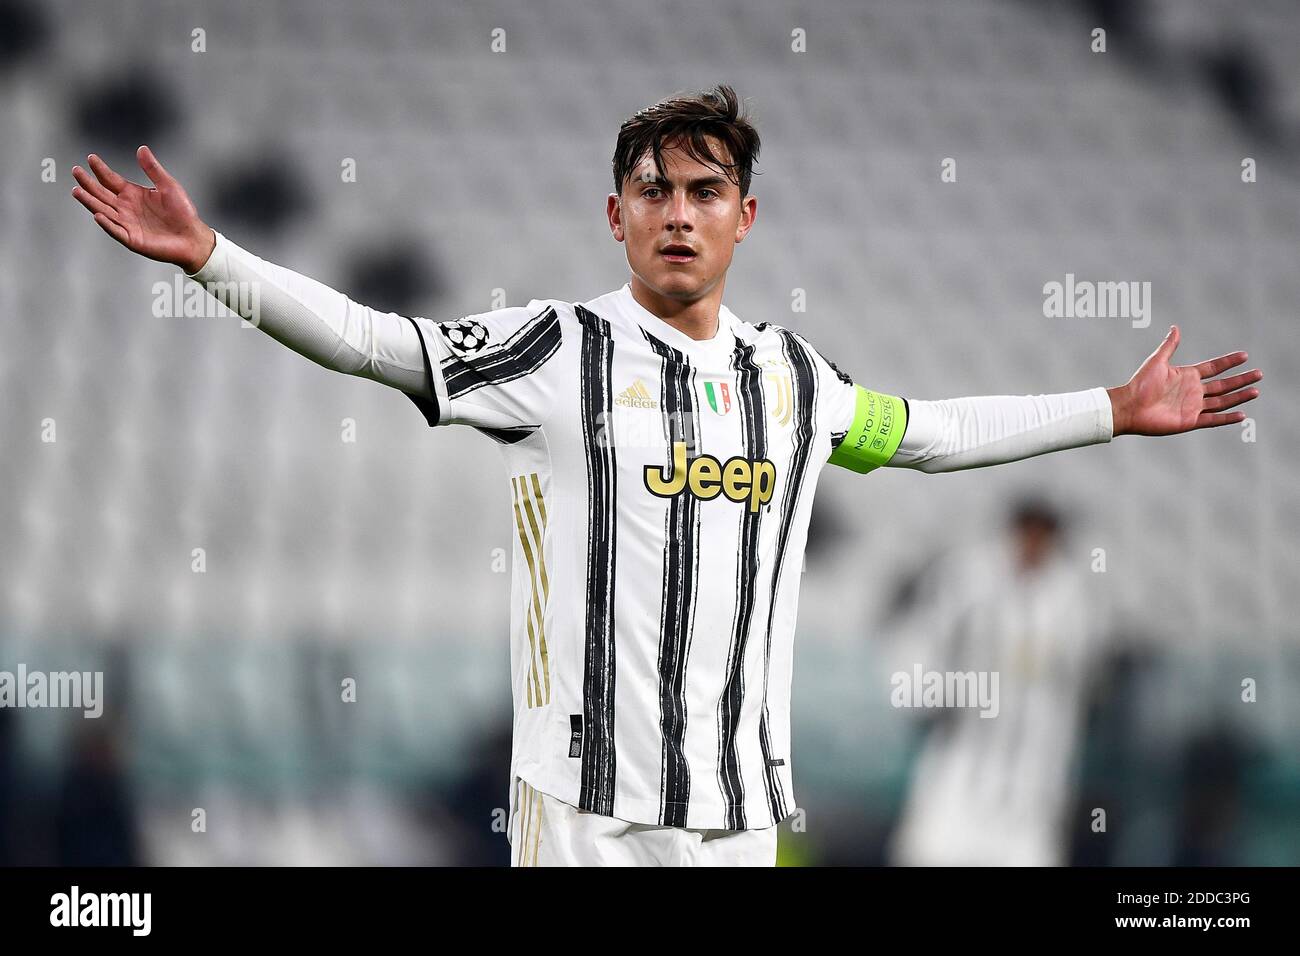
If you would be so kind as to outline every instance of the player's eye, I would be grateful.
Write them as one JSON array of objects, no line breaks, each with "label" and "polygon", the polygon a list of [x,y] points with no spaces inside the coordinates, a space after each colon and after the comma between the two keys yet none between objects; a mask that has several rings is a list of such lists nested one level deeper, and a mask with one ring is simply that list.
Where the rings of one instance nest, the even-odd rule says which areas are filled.
[{"label": "player's eye", "polygon": [[[717,194],[715,190],[708,188],[705,188],[698,191],[701,195],[706,193],[710,194],[716,198]],[[709,196],[704,198],[710,198]]]},{"label": "player's eye", "polygon": [[642,191],[643,197],[647,197],[651,193],[656,193],[660,192],[659,187],[650,187]]}]

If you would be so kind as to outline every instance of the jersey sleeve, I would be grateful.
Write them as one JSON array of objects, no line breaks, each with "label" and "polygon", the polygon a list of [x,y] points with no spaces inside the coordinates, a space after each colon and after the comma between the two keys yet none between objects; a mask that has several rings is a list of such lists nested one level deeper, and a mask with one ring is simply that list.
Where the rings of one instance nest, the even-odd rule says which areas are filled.
[{"label": "jersey sleeve", "polygon": [[561,319],[555,305],[544,300],[532,300],[527,307],[510,307],[439,323],[420,317],[412,319],[422,341],[431,398],[408,394],[431,426],[461,424],[484,429],[516,429],[537,427],[549,411],[557,391],[547,367],[560,348],[562,337]]},{"label": "jersey sleeve", "polygon": [[907,427],[908,405],[903,398],[872,390],[856,383],[849,374],[841,370],[814,347],[812,351],[819,376],[821,419],[830,434],[831,452],[827,462],[860,473],[867,473],[888,464],[898,448]]},{"label": "jersey sleeve", "polygon": [[915,400],[908,405],[909,420],[907,433],[890,465],[930,473],[941,473],[1012,462],[1042,454],[1111,441],[1113,434],[1111,399],[1103,386],[1071,392],[1029,395],[988,395],[939,400]]}]

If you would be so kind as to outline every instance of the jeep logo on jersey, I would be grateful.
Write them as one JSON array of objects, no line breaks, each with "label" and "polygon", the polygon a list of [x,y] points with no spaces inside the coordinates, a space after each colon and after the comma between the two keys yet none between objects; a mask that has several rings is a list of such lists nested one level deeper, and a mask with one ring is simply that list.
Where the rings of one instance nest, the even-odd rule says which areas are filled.
[{"label": "jeep logo on jersey", "polygon": [[752,514],[773,497],[776,480],[776,468],[769,459],[748,460],[738,456],[730,458],[724,463],[712,455],[704,454],[687,461],[687,444],[683,441],[674,441],[671,466],[645,465],[644,480],[646,488],[658,497],[672,497],[687,491],[699,500],[711,500],[721,494],[733,502],[748,502],[748,509]]},{"label": "jeep logo on jersey", "polygon": [[489,336],[487,328],[480,323],[469,320],[456,320],[436,324],[445,339],[456,353],[467,355],[479,351],[487,345]]}]

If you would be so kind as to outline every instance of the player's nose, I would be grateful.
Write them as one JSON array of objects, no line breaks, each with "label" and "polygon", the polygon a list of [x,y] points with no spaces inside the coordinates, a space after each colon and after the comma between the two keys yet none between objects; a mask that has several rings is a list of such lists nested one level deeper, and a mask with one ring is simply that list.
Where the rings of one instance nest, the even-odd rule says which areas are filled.
[{"label": "player's nose", "polygon": [[670,230],[675,228],[688,229],[694,228],[691,222],[692,209],[684,194],[678,192],[672,199],[668,205],[666,223]]}]

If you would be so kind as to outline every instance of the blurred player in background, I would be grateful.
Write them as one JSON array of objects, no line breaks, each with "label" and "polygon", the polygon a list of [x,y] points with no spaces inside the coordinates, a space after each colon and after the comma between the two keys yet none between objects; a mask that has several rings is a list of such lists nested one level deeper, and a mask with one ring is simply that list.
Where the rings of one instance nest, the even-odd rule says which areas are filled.
[{"label": "blurred player in background", "polygon": [[893,862],[903,865],[1061,865],[1069,861],[1070,820],[1087,706],[1107,650],[1110,615],[1088,588],[1088,567],[1063,548],[1062,515],[1046,501],[1025,497],[1014,508],[1003,532],[932,563],[899,624],[893,661],[903,667],[915,660],[925,671],[998,673],[996,711],[985,717],[978,708],[950,706],[924,713],[934,718],[917,762],[892,847]]}]

